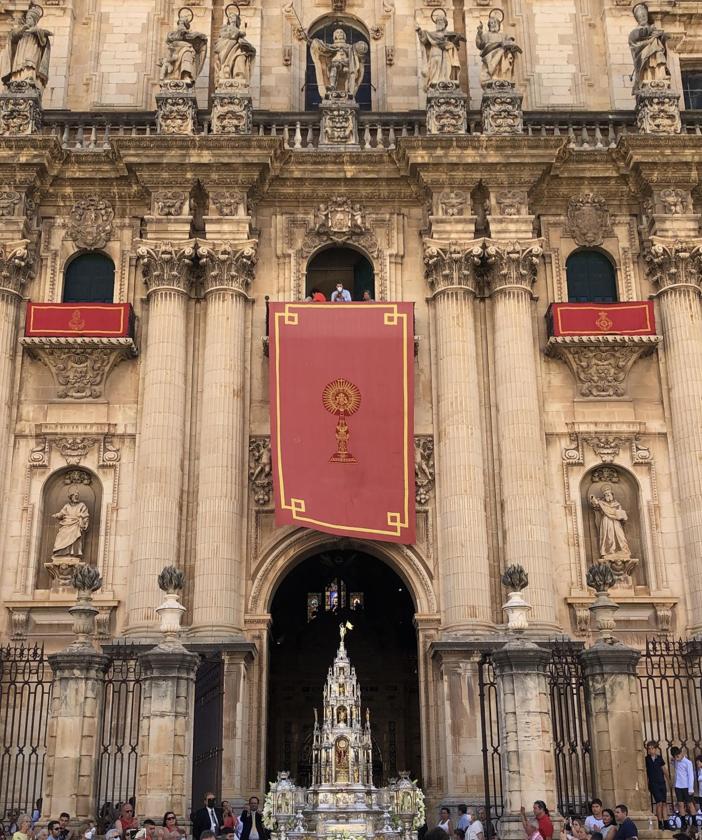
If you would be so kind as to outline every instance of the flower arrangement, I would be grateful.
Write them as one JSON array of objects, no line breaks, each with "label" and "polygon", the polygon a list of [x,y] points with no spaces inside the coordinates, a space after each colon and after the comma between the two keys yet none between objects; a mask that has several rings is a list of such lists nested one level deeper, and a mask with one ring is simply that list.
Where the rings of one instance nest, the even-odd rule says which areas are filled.
[{"label": "flower arrangement", "polygon": [[366,840],[365,835],[355,835],[350,832],[343,830],[338,830],[333,832],[328,835],[329,840]]},{"label": "flower arrangement", "polygon": [[277,826],[277,821],[273,813],[274,783],[270,781],[269,786],[269,790],[264,799],[263,814],[263,826],[270,831],[274,830]]},{"label": "flower arrangement", "polygon": [[425,796],[421,788],[417,785],[415,780],[416,790],[416,805],[417,811],[412,824],[413,829],[417,830],[423,826],[426,820]]}]

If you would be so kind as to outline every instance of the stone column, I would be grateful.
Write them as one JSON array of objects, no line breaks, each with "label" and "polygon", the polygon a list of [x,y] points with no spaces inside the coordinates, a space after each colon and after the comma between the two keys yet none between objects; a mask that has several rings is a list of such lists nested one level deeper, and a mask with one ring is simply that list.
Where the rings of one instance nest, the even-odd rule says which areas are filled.
[{"label": "stone column", "polygon": [[581,654],[587,697],[586,703],[594,768],[593,788],[604,802],[627,804],[631,816],[650,812],[650,801],[646,788],[643,746],[645,737],[642,725],[643,718],[640,691],[635,669],[641,653],[623,644],[599,641]]},{"label": "stone column", "polygon": [[136,481],[137,495],[129,594],[127,600],[129,634],[134,635],[148,633],[153,626],[155,593],[154,583],[161,568],[178,561],[178,537],[181,525],[181,501],[185,436],[186,386],[186,318],[191,265],[195,255],[194,241],[140,241],[137,254],[142,266],[149,304],[143,372]]},{"label": "stone column", "polygon": [[248,797],[247,776],[246,734],[256,723],[250,714],[251,669],[256,647],[252,644],[244,643],[238,650],[227,650],[223,655],[224,663],[223,686],[224,693],[223,708],[222,776],[223,786],[222,794],[223,798],[237,801]]},{"label": "stone column", "polygon": [[485,501],[483,446],[474,306],[476,287],[475,271],[482,255],[482,240],[462,242],[427,239],[424,243],[424,260],[431,293],[432,343],[437,381],[434,426],[436,430],[437,528],[439,571],[442,583],[442,607],[443,631],[450,632],[488,630],[493,627],[492,620]]},{"label": "stone column", "polygon": [[[545,469],[545,445],[541,419],[542,408],[537,375],[537,357],[533,329],[532,289],[542,252],[539,240],[500,242],[491,240],[486,243],[487,278],[492,299],[495,389],[494,398],[497,411],[498,451],[500,455],[501,494],[505,565],[519,564],[528,570],[532,623],[551,629],[556,627],[554,594]],[[530,230],[532,217],[523,217]]]},{"label": "stone column", "polygon": [[537,798],[553,804],[556,800],[555,772],[552,748],[552,729],[547,671],[550,655],[548,651],[525,640],[514,640],[492,654],[497,684],[502,766],[502,779],[504,806],[504,814],[500,822],[500,837],[509,840],[524,837],[520,813],[521,806],[529,807]]},{"label": "stone column", "polygon": [[174,810],[181,824],[188,822],[192,782],[194,696],[195,677],[200,658],[177,643],[164,643],[140,655],[142,674],[142,699],[139,741],[139,760],[136,799],[140,817],[161,818],[167,810]]},{"label": "stone column", "polygon": [[235,242],[213,242],[199,240],[198,256],[205,264],[204,288],[207,307],[206,311],[202,401],[205,408],[201,418],[196,549],[192,633],[215,638],[243,633],[244,591],[244,537],[246,529],[246,488],[248,457],[248,436],[246,432],[246,319],[249,302],[247,290],[253,278],[257,244],[255,240]]},{"label": "stone column", "polygon": [[663,343],[662,348],[668,380],[668,395],[677,480],[677,491],[683,530],[683,542],[687,564],[686,585],[690,596],[689,611],[689,633],[702,635],[702,344],[700,337],[702,318],[701,286],[702,282],[702,238],[684,242],[654,237],[646,254],[650,275],[658,290],[657,297]]}]

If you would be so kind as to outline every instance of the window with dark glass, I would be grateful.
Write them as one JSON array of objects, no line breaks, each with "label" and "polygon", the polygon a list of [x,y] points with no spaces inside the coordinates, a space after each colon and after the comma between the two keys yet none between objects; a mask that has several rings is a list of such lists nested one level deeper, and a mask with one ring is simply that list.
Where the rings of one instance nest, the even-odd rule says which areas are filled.
[{"label": "window with dark glass", "polygon": [[321,292],[328,301],[338,282],[350,293],[353,301],[362,301],[364,292],[369,292],[371,300],[375,298],[374,268],[365,256],[352,248],[332,247],[318,253],[307,266],[306,295],[311,295],[315,292]]},{"label": "window with dark glass", "polygon": [[92,252],[81,254],[71,261],[66,268],[63,297],[63,302],[70,303],[112,303],[114,298],[114,279],[115,269],[113,261],[108,257],[100,253]]},{"label": "window with dark glass", "polygon": [[696,69],[682,70],[682,82],[684,102],[686,109],[697,109],[702,110],[702,67]]},{"label": "window with dark glass", "polygon": [[572,253],[566,263],[566,268],[568,295],[569,302],[588,302],[609,303],[617,301],[617,287],[614,266],[606,255],[598,251],[586,249]]},{"label": "window with dark glass", "polygon": [[[334,20],[323,22],[311,30],[310,37],[317,38],[327,44],[333,44],[333,34],[336,29],[342,29],[346,36],[347,42],[352,45],[362,41],[368,46],[368,38],[363,32],[344,21]],[[316,72],[308,43],[305,85],[305,111],[317,110],[321,101],[321,97],[317,84]],[[362,110],[371,111],[371,70],[370,55],[370,48],[365,57],[363,80],[356,94],[356,100]]]}]

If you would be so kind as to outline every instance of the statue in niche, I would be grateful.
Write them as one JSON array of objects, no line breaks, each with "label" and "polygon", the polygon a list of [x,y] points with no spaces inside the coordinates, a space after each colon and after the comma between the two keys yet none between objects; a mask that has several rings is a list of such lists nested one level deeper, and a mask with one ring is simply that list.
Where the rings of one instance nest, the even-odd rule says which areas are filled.
[{"label": "statue in niche", "polygon": [[68,502],[56,513],[52,514],[52,518],[57,520],[59,527],[56,535],[52,552],[52,557],[71,557],[79,560],[83,558],[83,537],[89,526],[90,517],[86,504],[80,500],[80,496],[76,489],[71,489],[68,495]]},{"label": "statue in niche", "polygon": [[631,559],[631,551],[624,530],[623,525],[628,519],[627,513],[614,495],[611,486],[605,485],[602,489],[602,494],[599,498],[593,494],[590,495],[590,504],[596,513],[600,555],[602,560],[609,561],[618,561]]},{"label": "statue in niche", "polygon": [[432,13],[431,18],[435,25],[435,32],[422,29],[418,23],[415,27],[420,43],[424,49],[426,57],[425,82],[425,91],[442,83],[457,87],[461,67],[459,56],[460,42],[467,40],[464,36],[448,29],[448,20],[444,8],[437,8]]},{"label": "statue in niche", "polygon": [[53,33],[37,26],[43,15],[42,7],[32,3],[26,12],[22,21],[16,20],[9,33],[6,45],[0,58],[0,77],[5,84],[24,81],[42,90],[48,81],[51,45],[49,40]]},{"label": "statue in niche", "polygon": [[360,41],[353,45],[348,43],[345,32],[339,28],[334,31],[331,45],[317,38],[312,39],[310,46],[310,53],[314,64],[319,92],[322,97],[333,95],[350,98],[354,98],[362,82],[368,46],[365,42]]},{"label": "statue in niche", "polygon": [[207,51],[207,34],[191,31],[190,27],[194,16],[192,10],[187,7],[182,7],[178,14],[177,28],[168,33],[166,40],[168,51],[167,57],[161,61],[161,69],[160,78],[161,82],[174,81],[183,81],[189,88],[194,84],[204,64]]},{"label": "statue in niche", "polygon": [[476,37],[476,47],[480,50],[481,62],[480,81],[483,88],[487,88],[492,81],[502,81],[513,84],[514,78],[514,68],[516,57],[522,51],[512,36],[505,35],[501,31],[504,13],[501,9],[493,9],[488,16],[488,32],[485,33],[482,21],[478,25]]},{"label": "statue in niche", "polygon": [[347,725],[348,720],[347,711],[344,706],[340,706],[337,711],[337,723],[340,725]]},{"label": "statue in niche", "polygon": [[336,782],[349,782],[349,741],[344,737],[337,739],[335,746],[335,758]]},{"label": "statue in niche", "polygon": [[231,84],[240,89],[248,89],[250,84],[252,64],[256,54],[256,48],[246,39],[246,30],[241,28],[241,15],[238,5],[231,3],[225,9],[225,22],[214,45],[214,74],[216,87],[226,87]]},{"label": "statue in niche", "polygon": [[668,35],[662,30],[651,24],[649,10],[645,3],[638,3],[632,10],[638,25],[631,32],[628,40],[633,60],[634,68],[632,76],[633,86],[632,92],[636,93],[639,89],[653,82],[660,82],[669,83],[670,77],[670,71],[667,61],[667,45]]}]

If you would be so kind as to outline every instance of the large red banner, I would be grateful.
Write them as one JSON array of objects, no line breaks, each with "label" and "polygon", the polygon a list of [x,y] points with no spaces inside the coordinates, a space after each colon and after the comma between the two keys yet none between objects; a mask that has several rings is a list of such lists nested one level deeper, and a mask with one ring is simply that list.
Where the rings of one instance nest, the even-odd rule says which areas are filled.
[{"label": "large red banner", "polygon": [[550,335],[555,336],[587,336],[605,334],[632,335],[654,335],[656,331],[653,303],[649,301],[636,301],[630,302],[605,304],[593,303],[553,303],[549,308],[548,316],[550,324]]},{"label": "large red banner", "polygon": [[131,304],[53,303],[38,303],[28,302],[24,333],[28,337],[129,337],[133,335],[133,316]]},{"label": "large red banner", "polygon": [[304,526],[333,534],[409,544],[415,542],[413,410],[413,304],[407,303],[273,303],[269,305],[269,335],[271,431],[277,524]]}]

